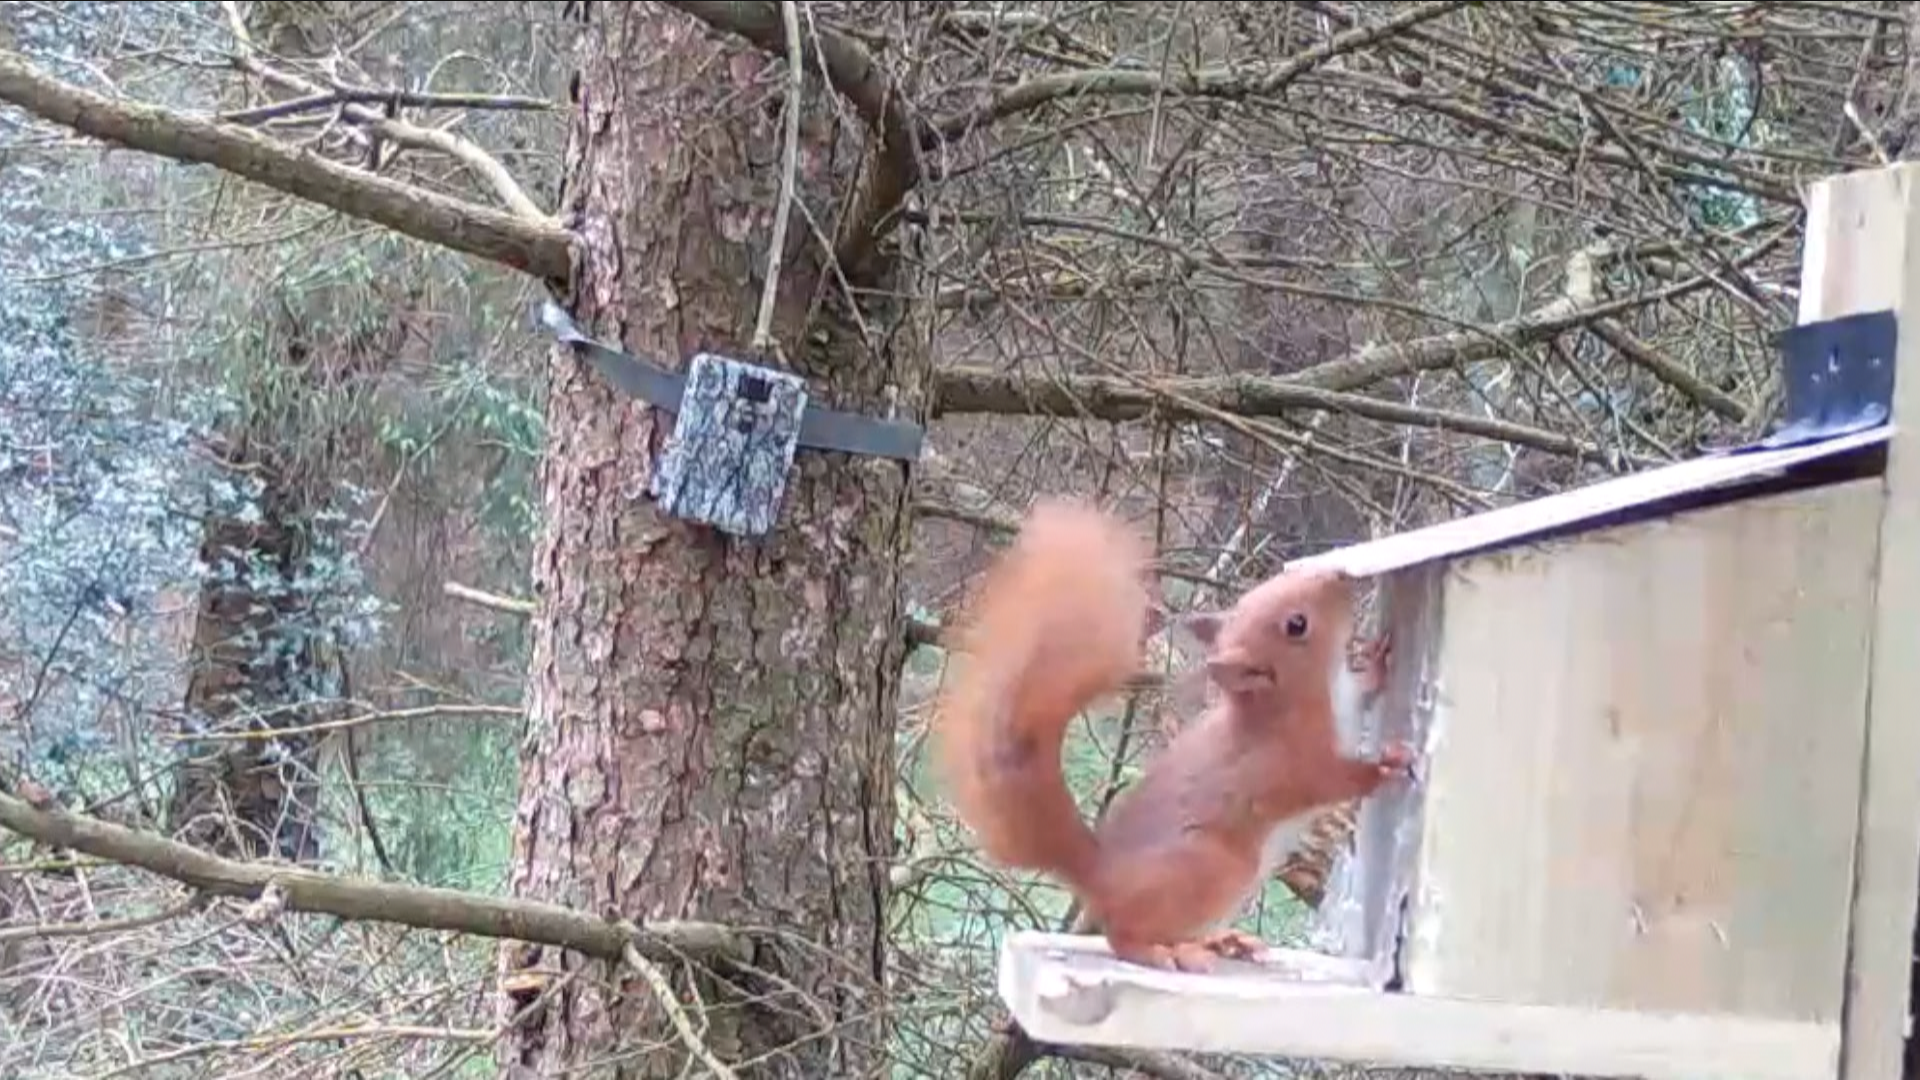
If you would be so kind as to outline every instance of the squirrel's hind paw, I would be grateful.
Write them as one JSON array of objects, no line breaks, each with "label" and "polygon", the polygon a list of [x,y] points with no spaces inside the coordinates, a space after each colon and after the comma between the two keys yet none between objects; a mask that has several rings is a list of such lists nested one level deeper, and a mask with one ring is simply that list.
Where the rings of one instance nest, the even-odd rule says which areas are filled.
[{"label": "squirrel's hind paw", "polygon": [[1268,949],[1266,943],[1254,935],[1235,930],[1224,930],[1197,939],[1169,944],[1114,946],[1114,955],[1120,960],[1162,970],[1202,973],[1211,972],[1220,958],[1252,961],[1264,956]]},{"label": "squirrel's hind paw", "polygon": [[1199,946],[1218,956],[1251,961],[1259,959],[1267,953],[1268,945],[1258,937],[1241,931],[1228,929],[1209,935],[1198,942]]},{"label": "squirrel's hind paw", "polygon": [[1384,747],[1379,756],[1378,765],[1383,775],[1391,775],[1397,773],[1410,772],[1416,758],[1413,748],[1405,743],[1393,742]]}]

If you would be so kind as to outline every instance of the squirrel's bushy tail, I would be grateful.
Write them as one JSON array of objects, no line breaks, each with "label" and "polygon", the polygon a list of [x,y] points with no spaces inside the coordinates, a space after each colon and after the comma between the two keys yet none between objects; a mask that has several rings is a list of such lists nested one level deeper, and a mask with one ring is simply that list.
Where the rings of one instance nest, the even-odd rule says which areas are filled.
[{"label": "squirrel's bushy tail", "polygon": [[1062,775],[1061,749],[1067,725],[1086,705],[1117,690],[1139,670],[1148,621],[1147,544],[1116,518],[1084,503],[1053,498],[1031,507],[1014,542],[987,571],[960,623],[936,724],[936,752],[946,788],[959,816],[975,833],[985,855],[1004,866],[1053,872],[1085,898],[1098,862],[1095,837],[1085,823]]}]

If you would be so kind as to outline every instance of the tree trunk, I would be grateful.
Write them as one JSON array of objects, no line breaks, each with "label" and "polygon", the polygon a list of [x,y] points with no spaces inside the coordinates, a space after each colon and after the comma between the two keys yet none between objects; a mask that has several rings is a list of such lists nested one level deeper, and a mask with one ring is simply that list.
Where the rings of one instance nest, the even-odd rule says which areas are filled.
[{"label": "tree trunk", "polygon": [[[884,1060],[884,911],[892,846],[895,706],[905,646],[902,564],[909,540],[907,469],[899,462],[799,450],[774,534],[744,541],[663,515],[644,494],[650,469],[674,419],[616,391],[564,349],[554,351],[542,478],[545,529],[532,570],[537,597],[511,891],[632,920],[695,917],[762,931],[751,968],[674,983],[710,1050],[754,1076],[856,1077],[878,1074]],[[584,242],[566,303],[586,333],[671,365],[703,346],[746,359],[780,187],[780,110],[760,56],[660,4],[593,4],[569,146],[566,216]],[[532,1076],[593,1062],[593,1076],[682,1076],[685,1049],[637,974],[541,948],[510,946],[501,955],[505,1017],[525,1010],[501,1048],[508,1076]],[[845,293],[822,269],[806,213],[793,210],[774,333],[820,404],[881,415],[890,391],[917,408],[927,381],[925,353],[888,335],[894,313],[866,305],[861,316],[885,351],[870,348],[845,314]],[[830,94],[810,77],[797,189],[817,222],[834,213]]]},{"label": "tree trunk", "polygon": [[[260,500],[261,518],[250,523],[215,512],[206,524],[199,556],[212,572],[202,584],[195,624],[191,675],[184,702],[192,721],[188,734],[200,723],[228,732],[300,725],[309,719],[299,704],[306,696],[310,650],[295,643],[289,629],[300,618],[295,597],[283,591],[255,589],[257,572],[283,583],[294,580],[304,555],[297,522],[302,515],[284,478],[269,466],[261,473],[269,478]],[[316,815],[315,736],[303,735],[242,742],[188,742],[167,812],[167,828],[175,837],[216,854],[240,858],[275,857],[303,863],[317,856],[321,839]],[[263,464],[237,450],[230,465]]]}]

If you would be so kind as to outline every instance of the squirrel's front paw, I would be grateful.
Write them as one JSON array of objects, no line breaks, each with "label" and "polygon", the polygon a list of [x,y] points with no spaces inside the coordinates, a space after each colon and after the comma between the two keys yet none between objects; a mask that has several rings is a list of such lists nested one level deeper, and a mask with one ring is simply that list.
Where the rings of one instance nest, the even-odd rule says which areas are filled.
[{"label": "squirrel's front paw", "polygon": [[1412,749],[1403,743],[1396,742],[1383,747],[1378,759],[1378,765],[1383,777],[1389,777],[1398,772],[1409,772],[1416,758]]},{"label": "squirrel's front paw", "polygon": [[1383,632],[1379,636],[1369,639],[1355,639],[1349,643],[1346,658],[1348,669],[1358,675],[1360,688],[1367,695],[1378,694],[1385,686],[1392,649],[1391,633]]}]

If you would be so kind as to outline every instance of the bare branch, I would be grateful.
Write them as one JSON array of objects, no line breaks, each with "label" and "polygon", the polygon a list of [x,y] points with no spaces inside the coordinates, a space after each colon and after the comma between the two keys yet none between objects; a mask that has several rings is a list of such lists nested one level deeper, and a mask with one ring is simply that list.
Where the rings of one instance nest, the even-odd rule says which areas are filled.
[{"label": "bare branch", "polygon": [[38,809],[11,795],[0,793],[0,826],[39,842],[145,870],[211,894],[255,899],[271,884],[284,894],[288,911],[328,914],[355,921],[371,921],[563,947],[608,960],[621,960],[629,944],[648,958],[748,959],[751,948],[744,937],[718,924],[664,921],[637,928],[551,904],[501,898],[450,890],[361,881],[275,864],[243,862],[220,858],[165,838],[56,809]]},{"label": "bare branch", "polygon": [[[535,602],[490,593],[455,582],[449,581],[442,584],[445,595],[469,601],[479,606],[509,614],[521,616],[532,616],[536,610]],[[918,620],[907,619],[905,634],[909,649],[926,646],[941,646],[942,629],[938,626]]]},{"label": "bare branch", "polygon": [[955,139],[968,131],[1063,98],[1088,96],[1147,95],[1206,97],[1234,100],[1276,94],[1303,75],[1335,57],[1368,47],[1406,30],[1464,8],[1477,0],[1439,0],[1404,11],[1378,25],[1356,27],[1264,70],[1210,69],[1184,74],[1166,74],[1143,68],[1113,68],[1059,73],[1022,82],[972,110],[934,122],[930,131],[941,139]]},{"label": "bare branch", "polygon": [[434,718],[476,717],[507,719],[517,719],[525,715],[525,710],[519,707],[484,705],[431,705],[412,708],[367,712],[356,716],[304,725],[236,731],[205,731],[168,737],[171,741],[209,743],[232,742],[257,742],[309,735],[321,735],[370,725],[375,723]]},{"label": "bare branch", "polygon": [[[527,194],[515,178],[496,158],[474,143],[446,131],[418,127],[361,104],[347,104],[340,115],[367,128],[395,144],[445,154],[456,159],[496,193],[506,208],[527,221],[543,223],[551,219]],[[285,87],[312,94],[323,93],[319,86],[303,78],[279,71],[260,62],[237,3],[227,0],[222,6],[241,51],[235,63],[243,69]],[[369,162],[370,170],[378,163]]]},{"label": "bare branch", "polygon": [[1595,335],[1608,343],[1624,357],[1647,370],[1662,381],[1696,403],[1729,420],[1740,422],[1746,420],[1749,410],[1741,402],[1656,352],[1612,319],[1601,319],[1594,322],[1590,328]]},{"label": "bare branch", "polygon": [[1600,463],[1612,461],[1615,455],[1606,448],[1556,433],[1504,420],[1416,406],[1321,388],[1291,379],[1241,375],[1171,379],[1143,382],[1105,375],[1025,376],[958,366],[938,371],[936,412],[1006,415],[1082,416],[1111,422],[1143,418],[1156,410],[1197,419],[1202,417],[1182,401],[1243,416],[1272,416],[1308,409],[1350,414],[1401,425],[1462,433]]},{"label": "bare branch", "polygon": [[147,915],[108,920],[97,920],[81,923],[41,923],[0,929],[0,945],[26,940],[102,936],[144,928],[173,920],[196,911],[202,906],[203,897],[197,894],[158,912]]},{"label": "bare branch", "polygon": [[262,185],[392,229],[403,234],[548,279],[568,278],[571,235],[561,228],[421,190],[393,180],[365,173],[277,142],[254,131],[143,104],[117,101],[40,74],[16,54],[0,54],[0,99],[84,135],[185,162],[209,164]]},{"label": "bare branch", "polygon": [[308,94],[266,105],[218,114],[218,119],[228,123],[255,124],[292,115],[350,104],[378,104],[391,102],[407,108],[514,111],[545,111],[555,108],[555,104],[547,99],[510,95],[495,95],[468,93],[425,93],[395,89],[349,88]]}]

